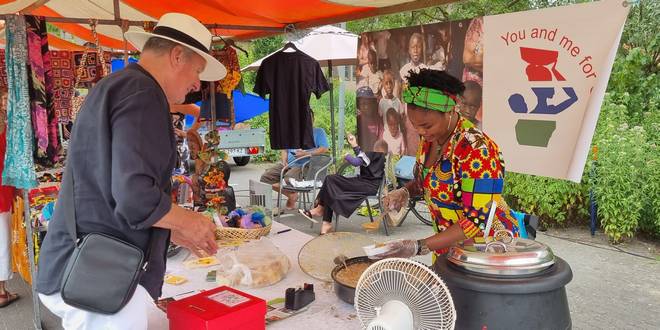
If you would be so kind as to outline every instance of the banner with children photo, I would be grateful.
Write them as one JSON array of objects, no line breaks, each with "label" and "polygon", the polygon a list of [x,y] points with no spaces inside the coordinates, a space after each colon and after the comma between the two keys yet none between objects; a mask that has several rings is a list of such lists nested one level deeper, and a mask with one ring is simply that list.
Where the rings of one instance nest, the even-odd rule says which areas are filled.
[{"label": "banner with children photo", "polygon": [[483,74],[483,54],[482,49],[483,17],[474,19],[432,24],[419,26],[364,33],[360,35],[358,47],[358,63],[356,67],[357,87],[358,136],[361,146],[368,150],[372,149],[377,140],[384,140],[387,144],[390,153],[415,156],[420,137],[407,117],[406,105],[402,101],[402,87],[410,70],[418,70],[422,68],[445,70],[464,81],[466,85],[464,115],[480,127]]},{"label": "banner with children photo", "polygon": [[357,79],[358,136],[360,145],[370,151],[376,141],[384,140],[393,154],[416,155],[419,137],[406,115],[406,106],[402,101],[402,89],[408,72],[426,68],[444,70],[464,82],[465,90],[459,102],[459,110],[463,117],[471,121],[498,144],[506,162],[508,171],[545,176],[580,182],[622,30],[630,7],[618,0],[605,0],[544,9],[366,33],[361,34],[358,43],[356,75]]}]

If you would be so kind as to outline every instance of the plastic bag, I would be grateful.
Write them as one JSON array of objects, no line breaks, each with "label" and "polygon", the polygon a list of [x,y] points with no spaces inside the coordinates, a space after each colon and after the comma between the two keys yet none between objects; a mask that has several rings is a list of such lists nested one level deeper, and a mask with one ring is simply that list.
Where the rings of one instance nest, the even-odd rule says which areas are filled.
[{"label": "plastic bag", "polygon": [[284,278],[290,269],[290,261],[269,239],[264,237],[259,240],[254,240],[239,246],[234,250],[220,257],[220,262],[217,266],[216,281],[220,284],[235,286],[239,285],[251,288],[258,288],[272,285],[278,282]]}]

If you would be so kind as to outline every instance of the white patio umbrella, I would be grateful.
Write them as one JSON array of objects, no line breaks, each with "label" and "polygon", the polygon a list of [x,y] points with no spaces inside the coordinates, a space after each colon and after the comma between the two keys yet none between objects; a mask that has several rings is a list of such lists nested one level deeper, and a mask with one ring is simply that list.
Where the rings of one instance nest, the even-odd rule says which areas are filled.
[{"label": "white patio umbrella", "polygon": [[[332,26],[322,26],[311,31],[303,37],[292,43],[300,50],[318,61],[322,67],[329,67],[330,102],[331,122],[331,140],[333,152],[333,158],[336,159],[335,136],[334,103],[332,71],[333,65],[355,65],[357,62],[357,54],[358,36],[338,27]],[[264,59],[277,52],[277,51],[263,58],[256,61],[242,69],[242,71],[251,70],[257,70]]]}]

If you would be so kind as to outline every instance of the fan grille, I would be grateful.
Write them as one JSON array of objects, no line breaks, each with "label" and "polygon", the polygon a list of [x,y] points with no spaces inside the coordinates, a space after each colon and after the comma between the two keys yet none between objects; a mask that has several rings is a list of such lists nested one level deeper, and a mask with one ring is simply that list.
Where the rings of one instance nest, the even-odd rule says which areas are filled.
[{"label": "fan grille", "polygon": [[397,258],[392,258],[379,261],[370,266],[361,276],[356,289],[355,304],[360,321],[365,328],[376,316],[376,307],[381,307],[389,300],[399,300],[408,306],[413,313],[414,329],[453,329],[456,319],[455,309],[449,291],[440,277],[425,265],[413,260]]}]

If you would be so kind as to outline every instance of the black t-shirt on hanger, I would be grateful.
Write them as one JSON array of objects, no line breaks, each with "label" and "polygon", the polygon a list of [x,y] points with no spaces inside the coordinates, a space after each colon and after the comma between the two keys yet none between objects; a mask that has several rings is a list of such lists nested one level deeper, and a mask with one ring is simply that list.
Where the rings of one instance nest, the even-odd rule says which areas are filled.
[{"label": "black t-shirt on hanger", "polygon": [[270,108],[269,116],[271,149],[310,149],[315,147],[313,137],[313,129],[309,107],[309,98],[313,92],[318,99],[329,87],[318,62],[313,58],[303,52],[297,50],[293,52],[279,51],[265,59],[262,63],[257,74],[254,88],[254,92],[264,97],[270,93]]}]

